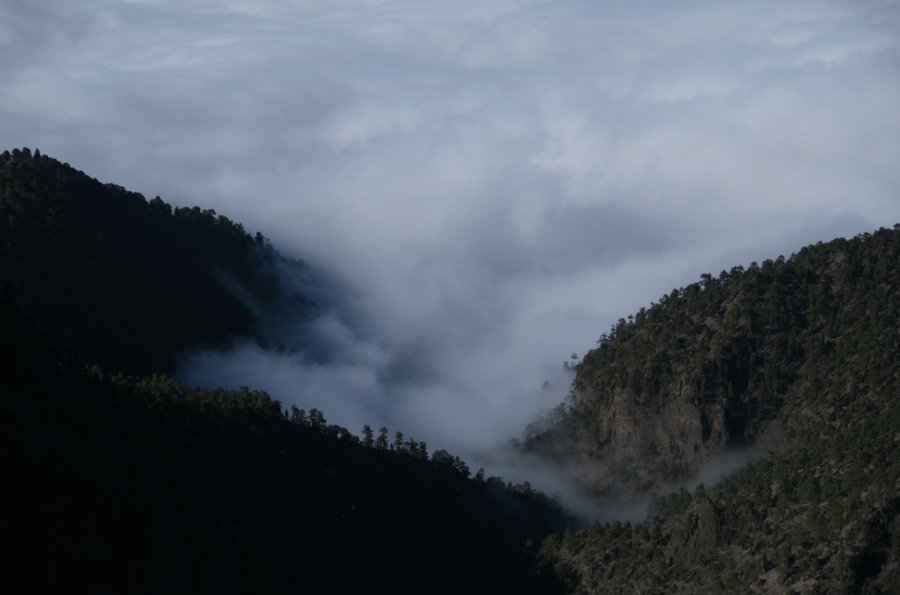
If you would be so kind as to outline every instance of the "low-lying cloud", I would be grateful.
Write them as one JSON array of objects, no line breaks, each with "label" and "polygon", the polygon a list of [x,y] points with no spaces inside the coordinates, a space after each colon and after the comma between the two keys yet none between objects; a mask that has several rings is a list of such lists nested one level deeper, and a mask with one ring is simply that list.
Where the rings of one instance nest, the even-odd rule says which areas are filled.
[{"label": "low-lying cloud", "polygon": [[560,363],[532,363],[527,373],[509,361],[508,337],[506,324],[491,324],[503,315],[490,313],[475,322],[460,313],[449,315],[425,311],[415,326],[402,320],[374,320],[367,299],[331,288],[324,273],[285,265],[279,271],[288,295],[295,291],[315,301],[315,306],[269,312],[257,305],[253,305],[269,345],[265,348],[252,341],[225,351],[185,354],[177,375],[192,385],[217,386],[249,385],[266,391],[286,404],[323,410],[330,423],[337,423],[358,434],[364,424],[396,431],[430,444],[430,450],[441,448],[466,458],[477,469],[479,453],[493,450],[515,436],[533,415],[565,398],[574,375]]},{"label": "low-lying cloud", "polygon": [[586,351],[613,322],[701,275],[793,252],[804,245],[900,222],[900,75],[897,3],[819,1],[743,3],[507,0],[502,2],[383,1],[95,0],[84,2],[10,0],[0,5],[0,136],[8,146],[37,148],[96,177],[181,206],[203,205],[264,233],[284,253],[311,263],[333,289],[314,317],[265,319],[269,333],[296,342],[297,354],[273,354],[248,345],[186,359],[183,372],[192,383],[259,386],[287,403],[322,408],[329,420],[359,432],[362,423],[381,424],[465,457],[476,468],[478,451],[519,434],[537,410],[552,407],[563,396],[539,390],[545,379],[567,392],[563,358]]}]

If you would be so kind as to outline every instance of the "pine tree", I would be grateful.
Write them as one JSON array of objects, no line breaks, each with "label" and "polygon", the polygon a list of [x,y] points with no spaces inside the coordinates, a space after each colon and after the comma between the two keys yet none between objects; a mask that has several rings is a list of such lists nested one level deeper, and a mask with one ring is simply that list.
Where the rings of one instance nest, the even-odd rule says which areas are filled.
[{"label": "pine tree", "polygon": [[379,429],[379,436],[376,440],[375,445],[377,449],[383,450],[387,450],[389,445],[387,436],[388,434],[388,430],[385,426]]},{"label": "pine tree", "polygon": [[375,442],[373,436],[373,431],[371,427],[366,424],[363,428],[363,445],[372,448]]},{"label": "pine tree", "polygon": [[298,409],[296,405],[292,404],[291,407],[291,421],[296,424],[307,425],[306,414],[305,410],[301,409]]}]

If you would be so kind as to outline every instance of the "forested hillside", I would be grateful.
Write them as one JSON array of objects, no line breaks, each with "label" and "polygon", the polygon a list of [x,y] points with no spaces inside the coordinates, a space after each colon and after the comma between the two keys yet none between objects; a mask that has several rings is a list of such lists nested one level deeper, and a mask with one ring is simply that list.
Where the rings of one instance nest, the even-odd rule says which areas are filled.
[{"label": "forested hillside", "polygon": [[0,156],[3,293],[0,297],[0,446],[4,455],[3,524],[4,592],[179,593],[399,592],[422,593],[562,593],[554,572],[535,566],[536,549],[525,546],[580,522],[542,492],[470,470],[460,458],[385,429],[348,429],[327,422],[322,410],[287,409],[264,393],[246,388],[190,389],[162,372],[180,348],[221,345],[235,336],[252,337],[256,333],[251,309],[223,287],[216,276],[224,268],[244,285],[252,299],[278,306],[312,307],[302,297],[287,295],[268,267],[281,257],[259,235],[252,239],[239,225],[198,208],[172,211],[165,203],[102,184],[50,158],[20,150]]},{"label": "forested hillside", "polygon": [[634,491],[665,488],[697,470],[728,446],[765,442],[770,454],[717,485],[656,499],[648,520],[637,525],[600,526],[544,541],[542,556],[586,593],[703,593],[708,592],[773,593],[897,593],[900,578],[900,416],[898,369],[900,362],[900,226],[804,248],[790,257],[730,270],[673,292],[615,326],[578,365],[572,407],[562,408],[552,424],[529,433],[521,448],[575,461],[595,474],[587,474],[586,487],[601,495],[626,486]]},{"label": "forested hillside", "polygon": [[0,156],[0,280],[10,280],[26,314],[51,333],[56,348],[77,353],[87,363],[126,373],[144,375],[171,371],[176,353],[191,349],[223,347],[236,338],[263,340],[249,304],[243,303],[223,283],[226,279],[241,286],[259,304],[272,308],[288,306],[297,311],[307,305],[305,298],[284,288],[271,268],[275,262],[301,268],[304,263],[287,259],[276,253],[259,232],[254,237],[226,217],[198,207],[173,208],[158,197],[148,202],[143,196],[111,184],[104,184],[46,155],[19,148]]},{"label": "forested hillside", "polygon": [[4,510],[4,592],[214,593],[367,592],[490,593],[502,592],[561,593],[551,572],[540,577],[524,545],[575,522],[555,502],[525,486],[510,486],[498,478],[473,477],[462,461],[440,450],[429,456],[425,444],[399,440],[390,446],[362,441],[346,429],[327,424],[320,411],[289,414],[264,393],[247,390],[192,390],[165,375],[139,379],[63,364],[47,346],[49,341],[12,306],[8,290],[0,307],[0,438],[6,463],[0,504]]}]

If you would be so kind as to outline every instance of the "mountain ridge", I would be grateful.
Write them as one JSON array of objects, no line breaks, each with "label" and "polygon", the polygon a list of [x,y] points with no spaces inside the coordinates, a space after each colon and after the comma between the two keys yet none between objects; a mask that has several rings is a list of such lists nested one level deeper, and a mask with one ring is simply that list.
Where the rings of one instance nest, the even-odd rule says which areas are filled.
[{"label": "mountain ridge", "polygon": [[[783,446],[719,482],[709,491],[701,484],[693,495],[684,489],[654,501],[648,519],[634,527],[598,526],[543,543],[543,558],[587,593],[610,593],[626,588],[643,593],[741,592],[746,593],[897,593],[900,546],[900,419],[898,367],[900,363],[900,225],[805,248],[790,257],[734,269],[670,293],[657,303],[618,323],[577,366],[572,403],[549,428],[525,438],[522,449],[555,457],[561,449],[588,471],[584,487],[599,495],[617,490],[629,494],[676,485],[730,445],[754,444],[767,434],[783,432]],[[614,479],[598,489],[596,478]]]},{"label": "mountain ridge", "polygon": [[145,375],[173,371],[178,353],[199,349],[225,348],[236,340],[269,341],[253,310],[220,280],[225,275],[265,308],[276,308],[286,304],[298,311],[314,308],[312,301],[283,285],[273,268],[277,264],[301,271],[309,265],[280,255],[259,231],[253,237],[239,224],[212,210],[171,206],[158,197],[151,200],[113,184],[104,184],[48,156],[24,148],[0,153],[0,266],[0,279],[9,279],[26,314],[51,333],[57,349],[78,353],[86,362],[129,374]]}]

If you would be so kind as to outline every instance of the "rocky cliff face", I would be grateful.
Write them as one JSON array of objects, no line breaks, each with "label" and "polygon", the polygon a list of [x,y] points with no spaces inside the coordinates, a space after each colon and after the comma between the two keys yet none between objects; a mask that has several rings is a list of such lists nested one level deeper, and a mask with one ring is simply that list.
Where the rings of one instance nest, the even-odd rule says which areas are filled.
[{"label": "rocky cliff face", "polygon": [[802,364],[805,343],[827,323],[826,315],[810,305],[809,295],[828,280],[795,258],[789,263],[768,261],[745,272],[739,266],[715,279],[705,275],[703,282],[679,289],[614,327],[576,367],[577,374],[569,407],[541,431],[526,432],[525,450],[551,453],[583,467],[582,480],[589,492],[602,493],[628,486],[632,490],[660,489],[696,472],[728,446],[772,446],[779,436],[778,414],[785,388],[797,380]]},{"label": "rocky cliff face", "polygon": [[635,470],[632,484],[634,488],[650,487],[664,479],[669,469],[683,473],[695,470],[723,447],[726,443],[722,407],[715,406],[701,411],[691,390],[682,378],[669,384],[666,391],[656,399],[646,400],[624,389],[614,389],[608,399],[602,399],[591,390],[579,391],[574,405],[593,423],[594,435],[600,455],[608,457],[616,464],[633,466]]},{"label": "rocky cliff face", "polygon": [[698,471],[729,445],[756,446],[763,450],[777,447],[782,436],[778,419],[750,418],[726,422],[739,406],[729,410],[721,403],[702,403],[695,387],[686,378],[678,378],[667,384],[662,394],[647,399],[626,389],[616,388],[604,399],[590,388],[574,391],[572,408],[583,418],[585,428],[573,436],[576,443],[583,443],[581,461],[610,470],[620,469],[619,473],[606,474],[606,482],[598,472],[591,475],[597,491],[603,492],[616,486],[615,478],[627,474],[630,489],[639,491],[660,488]]}]

